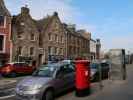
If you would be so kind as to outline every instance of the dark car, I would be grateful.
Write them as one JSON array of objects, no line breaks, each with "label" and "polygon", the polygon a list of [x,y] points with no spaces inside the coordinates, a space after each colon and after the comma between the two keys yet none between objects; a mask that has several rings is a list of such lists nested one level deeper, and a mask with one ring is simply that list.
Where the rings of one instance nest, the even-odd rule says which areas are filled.
[{"label": "dark car", "polygon": [[33,66],[29,66],[27,63],[23,62],[14,62],[6,64],[0,68],[0,74],[3,76],[7,76],[14,77],[18,74],[32,74],[35,69],[35,67]]},{"label": "dark car", "polygon": [[100,70],[101,72],[101,79],[103,79],[108,78],[109,68],[109,63],[105,62],[100,62],[102,63],[94,62],[96,63],[92,63],[90,64],[91,74],[91,81],[98,81],[100,78]]}]

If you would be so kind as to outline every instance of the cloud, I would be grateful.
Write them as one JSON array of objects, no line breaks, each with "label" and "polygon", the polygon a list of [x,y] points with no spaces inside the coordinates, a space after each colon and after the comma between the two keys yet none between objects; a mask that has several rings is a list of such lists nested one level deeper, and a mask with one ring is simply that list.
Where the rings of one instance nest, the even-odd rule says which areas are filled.
[{"label": "cloud", "polygon": [[85,31],[91,32],[93,34],[94,31],[95,33],[96,27],[93,25],[92,25],[85,23],[87,24],[81,23],[77,25],[78,30],[79,29],[82,28],[87,30]]},{"label": "cloud", "polygon": [[90,33],[90,31],[94,31],[94,25],[90,25],[85,22],[84,22],[80,19],[84,19],[85,16],[87,16],[83,13],[82,12],[78,7],[74,6],[71,4],[73,0],[6,0],[6,4],[7,6],[13,14],[17,14],[20,13],[20,8],[23,6],[28,5],[29,9],[30,7],[30,12],[33,18],[38,19],[42,18],[46,16],[47,16],[47,14],[51,15],[55,11],[57,11],[59,14],[59,16],[62,22],[70,23],[72,24],[76,24],[77,28],[82,29],[82,28],[87,29]]},{"label": "cloud", "polygon": [[33,17],[34,18],[38,19],[42,18],[42,17],[47,15],[48,14],[53,14],[54,11],[57,11],[58,12],[61,19],[63,21],[73,22],[75,18],[79,13],[79,12],[76,7],[70,5],[71,0],[47,0],[43,1],[45,0],[23,0],[23,2],[25,1],[26,5],[27,3],[28,5],[29,6],[31,10],[31,14]]}]

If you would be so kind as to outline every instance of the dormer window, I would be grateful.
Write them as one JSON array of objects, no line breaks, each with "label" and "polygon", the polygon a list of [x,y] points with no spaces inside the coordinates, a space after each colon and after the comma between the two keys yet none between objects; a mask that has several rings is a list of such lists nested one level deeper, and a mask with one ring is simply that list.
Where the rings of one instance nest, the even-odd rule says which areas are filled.
[{"label": "dormer window", "polygon": [[33,41],[35,41],[35,34],[31,34],[30,36],[30,40]]},{"label": "dormer window", "polygon": [[4,16],[0,16],[0,28],[2,26],[3,28],[4,24]]}]

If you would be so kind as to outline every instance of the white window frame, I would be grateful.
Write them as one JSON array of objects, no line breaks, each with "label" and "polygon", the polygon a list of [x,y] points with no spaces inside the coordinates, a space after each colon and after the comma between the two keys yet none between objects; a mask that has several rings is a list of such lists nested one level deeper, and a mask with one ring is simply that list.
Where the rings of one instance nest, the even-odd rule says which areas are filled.
[{"label": "white window frame", "polygon": [[[30,47],[29,48],[29,56],[34,56],[35,54],[35,48],[36,47],[32,46]],[[33,53],[34,54],[30,55],[30,49],[33,48],[34,48]]]},{"label": "white window frame", "polygon": [[17,56],[23,56],[23,51],[24,47],[22,46],[18,46],[17,49],[17,51],[19,47],[22,47],[21,52],[22,53]]},{"label": "white window frame", "polygon": [[[4,25],[2,26],[0,26],[0,28],[6,28],[6,16],[4,16]],[[1,14],[0,16],[2,16]]]},{"label": "white window frame", "polygon": [[64,38],[65,37],[61,36],[61,43],[64,43]]},{"label": "white window frame", "polygon": [[64,37],[62,35],[62,43],[64,43]]},{"label": "white window frame", "polygon": [[7,18],[8,17],[4,16],[4,28],[6,28],[6,24]]},{"label": "white window frame", "polygon": [[57,48],[57,54],[58,56],[60,52],[60,48]]},{"label": "white window frame", "polygon": [[59,38],[57,34],[55,34],[55,42],[58,42]]},{"label": "white window frame", "polygon": [[[35,41],[36,41],[36,37],[34,33],[30,34],[30,39],[31,41]],[[34,35],[34,39],[32,40],[31,37],[32,34]]]},{"label": "white window frame", "polygon": [[54,55],[54,52],[55,48],[51,46],[50,46],[49,45],[48,50],[49,48],[50,47],[50,52],[48,51],[49,56],[50,55]]},{"label": "white window frame", "polygon": [[2,33],[0,33],[0,36],[1,34],[4,38],[3,43],[3,49],[4,50],[0,51],[0,53],[5,53],[6,51],[6,35]]},{"label": "white window frame", "polygon": [[[51,33],[48,34],[48,39],[49,41],[53,41],[53,38]],[[51,37],[49,37],[50,34]]]}]

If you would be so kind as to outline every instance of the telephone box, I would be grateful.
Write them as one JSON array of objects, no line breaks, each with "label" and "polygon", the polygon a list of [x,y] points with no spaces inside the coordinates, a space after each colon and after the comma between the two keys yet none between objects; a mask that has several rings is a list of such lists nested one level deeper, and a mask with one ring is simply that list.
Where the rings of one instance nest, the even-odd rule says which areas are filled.
[{"label": "telephone box", "polygon": [[89,65],[90,67],[90,62],[87,60],[77,60],[75,61],[76,67],[76,79],[75,83],[76,89],[76,96],[81,97],[86,96],[90,94],[90,69]]}]

